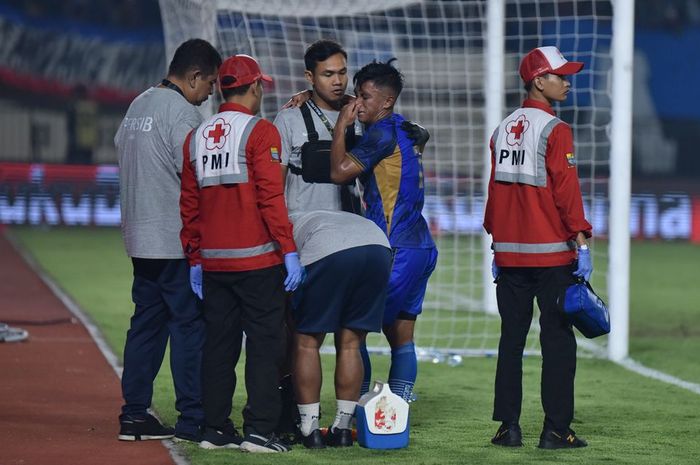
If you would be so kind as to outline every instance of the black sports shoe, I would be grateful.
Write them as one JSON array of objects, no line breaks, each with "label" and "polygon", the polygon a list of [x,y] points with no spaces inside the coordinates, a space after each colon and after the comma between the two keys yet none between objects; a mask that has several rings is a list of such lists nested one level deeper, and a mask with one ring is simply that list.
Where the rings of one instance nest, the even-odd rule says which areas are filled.
[{"label": "black sports shoe", "polygon": [[302,442],[304,446],[309,449],[322,449],[326,447],[323,436],[320,429],[315,429],[307,436],[302,436]]},{"label": "black sports shoe", "polygon": [[577,437],[575,432],[569,428],[566,432],[559,432],[545,427],[541,434],[538,447],[544,449],[555,449],[578,448],[585,447],[588,445],[586,441]]},{"label": "black sports shoe", "polygon": [[205,427],[200,444],[200,447],[206,449],[218,449],[222,448],[233,449],[239,449],[243,440],[236,429],[231,425],[227,425],[220,429],[217,428]]},{"label": "black sports shoe", "polygon": [[285,443],[273,434],[267,437],[256,433],[247,433],[245,436],[240,448],[243,452],[262,453],[271,453],[288,452],[291,450],[291,446]]},{"label": "black sports shoe", "polygon": [[329,427],[326,434],[325,439],[326,445],[333,447],[349,447],[353,445],[352,430],[348,429],[336,429]]},{"label": "black sports shoe", "polygon": [[136,417],[129,415],[120,415],[120,430],[118,439],[124,441],[159,440],[172,438],[175,432],[173,428],[163,426],[160,421],[150,414],[148,414],[144,417]]},{"label": "black sports shoe", "polygon": [[496,432],[495,436],[491,439],[491,443],[495,445],[509,447],[522,447],[522,436],[521,429],[518,423],[509,423],[503,422]]}]

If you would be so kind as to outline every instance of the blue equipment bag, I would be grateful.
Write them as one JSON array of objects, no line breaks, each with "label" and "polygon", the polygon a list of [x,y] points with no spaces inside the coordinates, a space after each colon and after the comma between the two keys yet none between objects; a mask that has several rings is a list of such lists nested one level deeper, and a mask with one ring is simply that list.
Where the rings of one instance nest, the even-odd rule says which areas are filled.
[{"label": "blue equipment bag", "polygon": [[579,282],[567,288],[565,292],[562,304],[563,310],[567,315],[570,322],[587,338],[593,338],[610,333],[610,323],[608,310],[604,302],[596,295],[591,286],[587,281],[581,280]]}]

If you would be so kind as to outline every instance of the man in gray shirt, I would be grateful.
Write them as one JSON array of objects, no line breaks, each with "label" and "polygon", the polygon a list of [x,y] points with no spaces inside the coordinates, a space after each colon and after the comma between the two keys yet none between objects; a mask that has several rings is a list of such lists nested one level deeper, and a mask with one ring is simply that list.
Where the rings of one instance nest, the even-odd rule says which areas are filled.
[{"label": "man in gray shirt", "polygon": [[[391,267],[391,252],[386,234],[371,221],[353,213],[321,210],[291,214],[290,219],[294,225],[294,239],[300,254],[301,263],[306,267],[307,277],[294,294],[292,315],[295,324],[294,347],[294,382],[300,418],[300,429],[304,446],[308,448],[322,448],[328,445],[336,447],[352,445],[351,422],[360,393],[363,376],[363,365],[359,349],[364,342],[367,332],[378,332],[381,327],[387,288]],[[318,421],[320,409],[321,369],[319,350],[327,333],[335,333],[336,360],[335,389],[337,406],[335,419],[324,439],[321,434]]]},{"label": "man in gray shirt", "polygon": [[[306,70],[305,75],[313,90],[311,98],[306,101],[306,95],[300,108],[294,107],[281,110],[273,122],[280,132],[282,144],[281,160],[283,177],[285,181],[285,196],[289,213],[298,211],[329,210],[338,211],[342,209],[341,192],[348,187],[331,184],[330,179],[326,183],[306,182],[301,173],[302,165],[301,154],[303,145],[309,141],[310,135],[302,112],[307,112],[320,141],[328,141],[329,147],[332,136],[332,131],[344,100],[348,81],[347,70],[347,52],[337,43],[330,40],[318,40],[308,47],[304,56]],[[357,135],[362,134],[359,123],[354,129]],[[353,137],[352,133],[347,137]]]},{"label": "man in gray shirt", "polygon": [[[135,309],[125,343],[122,382],[123,405],[120,417],[119,440],[132,441],[175,437],[199,442],[203,418],[200,382],[201,350],[204,338],[204,327],[196,298],[190,287],[191,271],[183,252],[179,236],[182,225],[179,212],[180,180],[183,156],[182,146],[188,133],[202,122],[202,117],[195,107],[202,104],[213,92],[222,58],[212,45],[202,39],[190,39],[179,46],[170,64],[167,77],[160,84],[145,91],[133,100],[115,137],[120,169],[120,199],[123,239],[134,270],[132,293]],[[174,429],[165,427],[147,411],[151,405],[154,380],[161,366],[168,339],[171,343],[171,364],[176,396],[176,407],[180,414]]]}]

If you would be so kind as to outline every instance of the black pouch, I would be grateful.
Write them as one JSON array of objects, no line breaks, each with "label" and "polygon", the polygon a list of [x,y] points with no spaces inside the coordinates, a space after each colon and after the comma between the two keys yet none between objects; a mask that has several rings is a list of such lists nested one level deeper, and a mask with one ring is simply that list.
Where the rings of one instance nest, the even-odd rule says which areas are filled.
[{"label": "black pouch", "polygon": [[302,145],[301,150],[301,158],[302,164],[301,171],[303,180],[308,183],[332,183],[330,176],[330,161],[331,141],[325,140],[318,140],[312,141],[310,140]]}]

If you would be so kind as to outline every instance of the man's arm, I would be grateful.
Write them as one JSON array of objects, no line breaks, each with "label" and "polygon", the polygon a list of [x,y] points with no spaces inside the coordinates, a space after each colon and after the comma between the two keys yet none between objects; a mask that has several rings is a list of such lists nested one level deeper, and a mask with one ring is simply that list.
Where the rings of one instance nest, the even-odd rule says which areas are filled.
[{"label": "man's arm", "polygon": [[576,167],[572,133],[570,126],[560,122],[553,130],[549,139],[546,160],[547,171],[552,181],[551,187],[555,204],[562,222],[570,233],[572,238],[578,238],[580,233],[584,238],[591,237],[591,225],[585,218],[582,197]]},{"label": "man's arm", "polygon": [[279,133],[281,141],[280,152],[280,163],[283,187],[285,189],[288,170],[287,166],[291,157],[292,146],[293,140],[292,136],[289,132],[285,117],[282,116],[282,112],[279,112],[273,122],[273,124],[277,129]]},{"label": "man's arm", "polygon": [[183,225],[180,235],[183,250],[190,264],[195,265],[200,263],[200,241],[199,218],[199,188],[193,166],[190,160],[190,145],[194,129],[187,136],[183,146],[181,190],[180,201],[180,214]]},{"label": "man's arm", "polygon": [[261,120],[256,125],[251,134],[249,141],[249,148],[252,159],[252,176],[255,187],[257,204],[261,215],[273,239],[279,243],[283,254],[297,251],[293,240],[292,229],[284,199],[284,188],[280,174],[280,166],[279,157],[274,157],[274,153],[279,151],[281,140],[276,127],[266,120]]},{"label": "man's arm", "polygon": [[345,139],[345,128],[354,124],[357,113],[356,103],[353,101],[343,107],[338,117],[335,128],[342,129],[333,131],[333,138],[331,148],[330,176],[332,181],[337,184],[344,184],[358,176],[362,172],[362,168],[347,154]]}]

